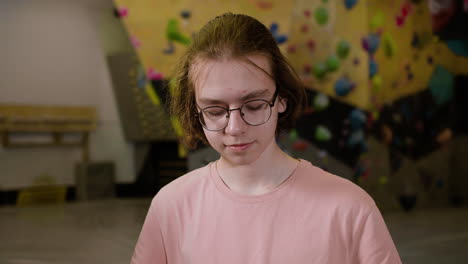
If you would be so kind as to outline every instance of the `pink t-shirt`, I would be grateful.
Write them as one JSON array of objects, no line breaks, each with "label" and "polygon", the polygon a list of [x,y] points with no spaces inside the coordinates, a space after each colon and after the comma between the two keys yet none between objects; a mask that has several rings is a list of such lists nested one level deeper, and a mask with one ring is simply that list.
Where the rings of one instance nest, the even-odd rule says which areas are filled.
[{"label": "pink t-shirt", "polygon": [[266,194],[251,196],[235,193],[227,187],[217,173],[213,163],[184,175],[162,188],[153,200],[134,251],[131,264],[163,263],[176,264],[304,264],[317,263],[324,264],[367,263],[371,264],[384,263],[402,263],[382,217],[374,202],[367,193],[350,181],[328,173],[314,166],[307,161],[301,160],[294,173],[282,184]]}]

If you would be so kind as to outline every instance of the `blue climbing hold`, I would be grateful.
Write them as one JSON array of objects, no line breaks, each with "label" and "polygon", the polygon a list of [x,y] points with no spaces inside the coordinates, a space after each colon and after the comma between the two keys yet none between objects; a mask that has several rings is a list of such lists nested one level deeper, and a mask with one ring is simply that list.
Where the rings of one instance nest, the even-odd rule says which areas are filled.
[{"label": "blue climbing hold", "polygon": [[430,90],[436,104],[441,105],[448,102],[453,98],[453,94],[454,78],[453,74],[446,69],[440,65],[437,65],[432,75],[429,85]]},{"label": "blue climbing hold", "polygon": [[350,10],[351,9],[357,4],[358,0],[344,0],[344,2],[346,9]]},{"label": "blue climbing hold", "polygon": [[364,112],[358,109],[354,109],[350,114],[350,119],[352,131],[353,130],[361,129],[363,127],[367,120],[367,118]]},{"label": "blue climbing hold", "polygon": [[376,73],[377,75],[378,70],[378,66],[377,62],[373,59],[371,59],[373,58],[369,59],[369,77],[372,78]]},{"label": "blue climbing hold", "polygon": [[347,95],[354,89],[355,85],[355,84],[345,77],[342,77],[335,82],[335,91],[338,96],[345,96]]},{"label": "blue climbing hold", "polygon": [[279,32],[279,26],[277,23],[273,22],[270,26],[270,31],[275,39],[275,40],[278,45],[287,42],[288,38],[287,35],[281,34]]}]

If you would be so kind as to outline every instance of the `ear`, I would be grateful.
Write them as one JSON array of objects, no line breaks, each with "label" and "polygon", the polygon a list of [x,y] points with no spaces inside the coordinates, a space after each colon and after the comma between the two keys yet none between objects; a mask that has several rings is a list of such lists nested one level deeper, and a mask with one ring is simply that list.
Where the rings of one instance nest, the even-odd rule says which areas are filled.
[{"label": "ear", "polygon": [[287,107],[287,100],[286,98],[278,97],[278,113],[284,113],[286,111]]}]

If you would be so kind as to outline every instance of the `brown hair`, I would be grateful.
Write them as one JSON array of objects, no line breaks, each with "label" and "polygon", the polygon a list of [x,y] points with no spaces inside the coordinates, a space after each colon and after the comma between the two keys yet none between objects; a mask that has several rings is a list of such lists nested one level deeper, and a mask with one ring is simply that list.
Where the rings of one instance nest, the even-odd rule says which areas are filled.
[{"label": "brown hair", "polygon": [[279,114],[277,130],[277,134],[282,130],[290,129],[301,113],[306,101],[306,94],[304,86],[293,69],[282,54],[268,28],[257,20],[249,16],[240,14],[226,13],[209,21],[194,37],[193,42],[181,59],[176,68],[176,75],[174,80],[170,102],[171,114],[178,118],[183,132],[182,142],[189,148],[195,148],[199,142],[207,143],[202,127],[195,115],[197,112],[193,71],[193,64],[203,59],[218,59],[222,58],[245,59],[249,55],[262,55],[269,59],[272,76],[277,85],[279,96],[287,101],[287,107],[285,112]]}]

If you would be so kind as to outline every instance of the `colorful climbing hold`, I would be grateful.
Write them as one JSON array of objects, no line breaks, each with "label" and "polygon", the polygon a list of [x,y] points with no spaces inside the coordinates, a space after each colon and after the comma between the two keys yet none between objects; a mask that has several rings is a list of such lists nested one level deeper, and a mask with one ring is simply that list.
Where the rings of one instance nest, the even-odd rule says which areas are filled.
[{"label": "colorful climbing hold", "polygon": [[376,73],[377,75],[378,69],[378,65],[376,61],[372,58],[370,58],[369,61],[369,77],[372,78]]},{"label": "colorful climbing hold", "polygon": [[404,24],[405,20],[406,19],[402,16],[399,15],[395,17],[395,22],[398,27],[402,27]]},{"label": "colorful climbing hold", "polygon": [[297,45],[293,44],[291,44],[287,46],[287,52],[291,54],[291,53],[295,53],[297,50]]},{"label": "colorful climbing hold", "polygon": [[351,46],[350,45],[346,40],[342,40],[337,44],[336,51],[336,52],[339,58],[341,59],[345,59],[349,54]]},{"label": "colorful climbing hold", "polygon": [[379,46],[380,42],[380,36],[376,34],[372,34],[372,33],[366,37],[362,39],[362,47],[371,55],[375,53]]},{"label": "colorful climbing hold", "polygon": [[457,55],[465,57],[468,57],[468,40],[464,39],[451,39],[446,41],[447,45],[447,46],[451,51]]},{"label": "colorful climbing hold", "polygon": [[190,19],[191,15],[191,12],[188,10],[182,10],[180,14],[180,16],[184,19]]},{"label": "colorful climbing hold", "polygon": [[388,182],[388,177],[386,176],[381,176],[379,179],[379,183],[382,185],[386,185]]},{"label": "colorful climbing hold", "polygon": [[310,73],[312,68],[310,64],[304,64],[303,68],[303,72],[306,73]]},{"label": "colorful climbing hold", "polygon": [[180,30],[179,27],[178,21],[175,19],[170,19],[168,22],[166,30],[166,35],[168,40],[171,41],[180,43],[186,45],[190,45],[191,41],[188,37],[184,36]]},{"label": "colorful climbing hold", "polygon": [[307,41],[306,44],[307,48],[311,51],[314,51],[316,46],[316,44],[314,40],[312,39],[311,39]]},{"label": "colorful climbing hold", "polygon": [[337,80],[334,87],[335,89],[335,93],[339,96],[345,96],[347,95],[354,89],[355,85],[355,84],[351,82],[348,78],[344,77],[342,77]]},{"label": "colorful climbing hold", "polygon": [[320,7],[316,9],[314,15],[315,15],[315,19],[318,25],[324,25],[328,23],[329,16],[328,9],[327,9],[323,7]]},{"label": "colorful climbing hold", "polygon": [[308,147],[308,143],[303,140],[297,140],[293,145],[293,149],[297,151],[303,152],[307,150]]},{"label": "colorful climbing hold", "polygon": [[128,12],[129,12],[127,7],[123,6],[119,7],[118,7],[116,11],[118,16],[118,17],[123,18],[127,17],[128,16]]},{"label": "colorful climbing hold", "polygon": [[381,10],[374,15],[370,21],[370,24],[369,24],[371,31],[375,31],[383,25],[385,17],[384,18],[384,14]]},{"label": "colorful climbing hold", "polygon": [[357,4],[358,0],[344,0],[344,2],[346,9],[350,10],[351,9]]},{"label": "colorful climbing hold", "polygon": [[433,64],[434,62],[434,60],[432,56],[429,56],[427,59],[428,64]]},{"label": "colorful climbing hold", "polygon": [[297,130],[296,129],[292,129],[289,134],[289,139],[293,141],[297,140],[298,136]]},{"label": "colorful climbing hold", "polygon": [[314,97],[313,101],[313,105],[314,107],[317,111],[321,111],[325,109],[329,106],[329,98],[325,94],[319,93]]},{"label": "colorful climbing hold", "polygon": [[396,43],[392,36],[388,33],[384,33],[382,39],[384,52],[386,56],[391,58],[391,57],[395,56],[395,55],[397,51]]},{"label": "colorful climbing hold", "polygon": [[279,25],[275,22],[273,22],[270,26],[270,31],[275,39],[275,40],[277,44],[281,44],[285,43],[288,39],[287,35],[281,34],[279,32]]},{"label": "colorful climbing hold", "polygon": [[324,78],[327,72],[327,67],[325,63],[320,62],[315,64],[314,63],[313,69],[313,73],[316,78],[320,80]]},{"label": "colorful climbing hold", "polygon": [[453,98],[453,94],[454,78],[453,74],[441,65],[437,65],[433,71],[431,79],[429,83],[429,88],[434,99],[437,105],[441,105],[449,101]]},{"label": "colorful climbing hold", "polygon": [[156,71],[152,68],[150,66],[147,71],[147,75],[149,80],[162,80],[163,78],[163,77],[162,73]]},{"label": "colorful climbing hold", "polygon": [[383,83],[382,77],[379,75],[377,74],[373,76],[372,81],[372,86],[375,92],[377,92],[381,90]]},{"label": "colorful climbing hold", "polygon": [[132,45],[135,49],[137,49],[141,47],[141,42],[136,36],[132,35],[131,37],[130,35],[130,41]]},{"label": "colorful climbing hold", "polygon": [[334,55],[329,55],[331,56],[328,56],[325,63],[326,63],[327,71],[330,72],[335,72],[340,66],[340,62],[338,58]]},{"label": "colorful climbing hold", "polygon": [[320,142],[324,142],[329,141],[332,137],[332,135],[330,131],[327,127],[320,125],[318,125],[315,131],[315,139]]},{"label": "colorful climbing hold", "polygon": [[358,130],[362,128],[365,124],[367,119],[367,117],[364,112],[358,109],[354,109],[350,114],[349,117],[351,125],[351,129],[354,130]]},{"label": "colorful climbing hold", "polygon": [[358,130],[354,132],[353,132],[349,138],[348,141],[348,146],[350,147],[354,147],[354,146],[362,144],[364,141],[365,143],[365,138],[363,130]]}]

